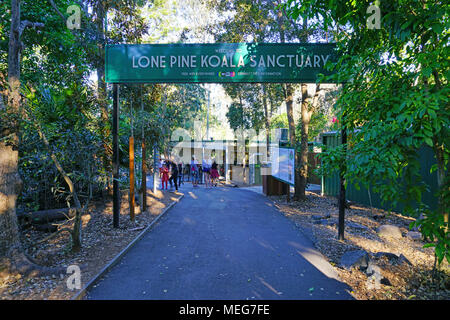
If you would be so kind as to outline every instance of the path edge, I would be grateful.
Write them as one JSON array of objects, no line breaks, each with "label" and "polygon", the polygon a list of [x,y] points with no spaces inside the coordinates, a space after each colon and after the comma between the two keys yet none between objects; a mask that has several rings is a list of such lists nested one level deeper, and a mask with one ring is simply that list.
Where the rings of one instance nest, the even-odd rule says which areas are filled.
[{"label": "path edge", "polygon": [[82,300],[85,296],[88,290],[90,290],[94,284],[96,284],[110,269],[116,265],[127,252],[138,243],[144,235],[149,232],[158,221],[163,216],[176,204],[185,196],[182,193],[181,197],[175,200],[167,207],[142,231],[123,249],[94,276],[90,279],[88,283],[73,296],[72,296],[70,300]]}]

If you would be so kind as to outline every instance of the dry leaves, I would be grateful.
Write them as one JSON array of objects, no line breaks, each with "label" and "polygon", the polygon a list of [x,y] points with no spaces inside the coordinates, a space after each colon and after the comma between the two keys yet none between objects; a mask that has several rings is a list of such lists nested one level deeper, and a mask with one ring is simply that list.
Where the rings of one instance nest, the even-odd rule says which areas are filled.
[{"label": "dry leaves", "polygon": [[[70,252],[70,239],[68,233],[63,233],[48,242],[35,247],[30,245],[49,235],[33,229],[21,230],[21,236],[23,245],[27,254],[39,264],[52,267],[61,266],[66,267],[75,263],[82,267],[82,287],[123,249],[171,203],[180,198],[181,194],[175,195],[169,192],[160,192],[155,196],[148,190],[147,198],[148,210],[142,214],[137,206],[135,221],[130,221],[129,214],[128,198],[126,194],[122,197],[121,202],[120,229],[115,229],[112,225],[112,201],[110,200],[105,203],[101,201],[92,204],[89,209],[89,213],[83,216],[82,242],[83,246],[81,251],[75,254]],[[31,278],[25,279],[11,275],[0,275],[0,299],[17,300],[42,299],[69,299],[77,292],[67,289],[66,281],[68,276],[61,278],[54,276],[39,278]]]},{"label": "dry leaves", "polygon": [[[338,214],[337,199],[307,192],[307,199],[303,202],[292,201],[288,203],[285,196],[275,196],[269,197],[284,215],[293,220],[298,228],[313,241],[316,247],[338,271],[342,280],[352,288],[352,294],[358,299],[450,299],[450,274],[448,262],[443,262],[442,271],[437,274],[435,283],[431,279],[431,272],[434,262],[434,252],[432,248],[424,249],[422,241],[414,241],[404,236],[409,231],[409,224],[415,219],[399,214],[353,204],[346,210],[345,231],[345,240],[340,242],[337,238],[337,224]],[[376,261],[381,270],[382,277],[388,280],[378,288],[369,289],[367,276],[364,272],[354,269],[348,271],[338,267],[340,259],[345,252],[360,249],[367,251],[373,259],[376,252],[389,252],[398,255],[403,254],[412,264],[393,265],[383,258]],[[399,227],[403,235],[402,239],[384,239],[379,237],[376,232],[377,227],[385,224],[394,225]]]}]

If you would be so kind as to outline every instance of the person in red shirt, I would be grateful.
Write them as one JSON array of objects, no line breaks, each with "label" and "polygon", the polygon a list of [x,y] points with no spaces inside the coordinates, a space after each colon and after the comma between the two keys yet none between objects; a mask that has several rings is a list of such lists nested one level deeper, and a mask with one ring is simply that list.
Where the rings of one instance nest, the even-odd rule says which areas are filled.
[{"label": "person in red shirt", "polygon": [[169,173],[169,169],[167,164],[164,164],[162,168],[162,190],[164,190],[164,185],[165,183],[165,187],[166,191],[168,189]]},{"label": "person in red shirt", "polygon": [[215,160],[214,159],[213,165],[212,163],[210,174],[211,172],[211,177],[212,181],[211,182],[212,186],[216,186],[217,187],[218,178],[219,178],[218,166]]}]

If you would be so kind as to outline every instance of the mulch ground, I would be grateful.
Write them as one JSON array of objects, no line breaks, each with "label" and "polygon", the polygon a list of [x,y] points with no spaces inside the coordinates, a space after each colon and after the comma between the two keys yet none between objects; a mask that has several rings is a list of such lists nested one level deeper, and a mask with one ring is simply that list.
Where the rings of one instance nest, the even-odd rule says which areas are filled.
[{"label": "mulch ground", "polygon": [[[148,210],[142,213],[138,206],[135,211],[136,217],[134,221],[130,221],[128,199],[128,195],[124,195],[121,200],[120,228],[112,228],[112,200],[93,202],[89,207],[88,213],[82,217],[82,249],[77,253],[71,253],[70,248],[70,236],[66,233],[62,233],[50,240],[37,246],[32,245],[50,234],[32,229],[24,229],[21,233],[23,247],[28,255],[36,261],[39,265],[51,267],[62,267],[66,268],[71,265],[77,265],[81,267],[81,288],[122,250],[169,205],[180,198],[182,194],[165,191],[154,194],[148,190],[147,197]],[[78,290],[68,290],[66,282],[70,274],[57,276],[35,277],[23,278],[19,275],[7,274],[0,278],[0,299],[4,300],[65,299],[71,299]]]},{"label": "mulch ground", "polygon": [[[346,210],[345,223],[345,241],[340,241],[337,237],[337,230],[338,214],[337,199],[331,197],[321,196],[315,193],[307,192],[307,199],[303,202],[292,201],[288,203],[285,196],[271,196],[270,198],[285,216],[293,220],[298,228],[312,240],[317,248],[337,270],[342,280],[352,288],[352,294],[358,299],[395,299],[437,299],[450,300],[450,269],[448,264],[445,260],[433,279],[431,276],[434,263],[434,248],[423,248],[424,243],[419,240],[412,240],[404,235],[409,231],[409,225],[414,219],[400,214],[353,204]],[[344,253],[352,250],[366,250],[380,269],[382,277],[386,278],[385,283],[378,286],[368,286],[368,275],[356,268],[349,270],[339,267],[340,259]],[[385,224],[398,226],[402,232],[402,239],[386,238],[378,236],[376,229],[381,225]],[[376,259],[375,254],[379,252],[387,252],[405,256],[412,263],[393,264],[384,257]],[[324,224],[317,224],[317,216],[322,216]]]}]

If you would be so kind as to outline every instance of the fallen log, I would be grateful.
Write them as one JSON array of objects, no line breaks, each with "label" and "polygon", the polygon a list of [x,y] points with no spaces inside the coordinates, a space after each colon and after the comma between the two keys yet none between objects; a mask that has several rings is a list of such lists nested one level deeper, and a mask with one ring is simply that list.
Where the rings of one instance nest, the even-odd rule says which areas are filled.
[{"label": "fallen log", "polygon": [[52,224],[34,224],[33,227],[35,229],[39,231],[40,231],[48,233],[52,233],[57,231],[57,226]]},{"label": "fallen log", "polygon": [[74,217],[76,210],[73,208],[64,208],[60,209],[53,209],[33,212],[29,212],[19,213],[17,215],[19,222],[23,224],[48,224],[49,222],[66,220]]}]

